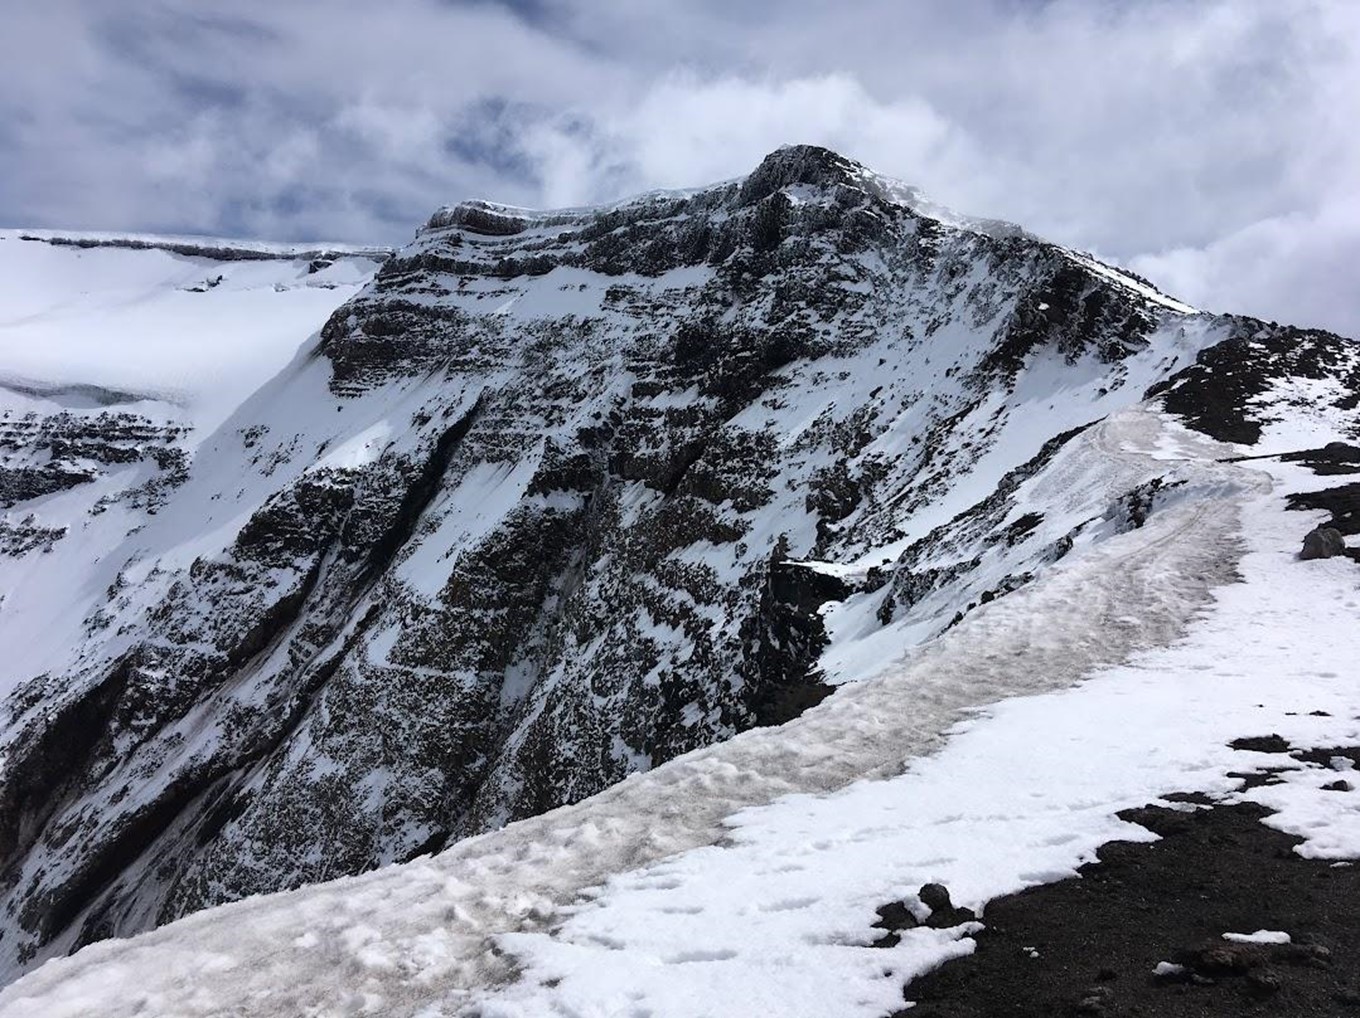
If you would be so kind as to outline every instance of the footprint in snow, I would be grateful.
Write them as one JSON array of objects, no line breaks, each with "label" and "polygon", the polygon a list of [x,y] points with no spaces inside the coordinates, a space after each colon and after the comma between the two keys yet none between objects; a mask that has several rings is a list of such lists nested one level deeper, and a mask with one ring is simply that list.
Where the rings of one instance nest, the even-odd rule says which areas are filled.
[{"label": "footprint in snow", "polygon": [[717,949],[713,950],[699,950],[684,952],[662,959],[668,964],[684,964],[700,962],[709,962],[730,960],[738,956],[736,951],[725,949]]},{"label": "footprint in snow", "polygon": [[646,890],[674,890],[682,887],[683,881],[673,878],[655,878],[638,880],[632,885],[636,888]]},{"label": "footprint in snow", "polygon": [[759,910],[763,912],[777,912],[802,910],[818,903],[821,899],[814,897],[801,898],[785,899],[760,905]]}]

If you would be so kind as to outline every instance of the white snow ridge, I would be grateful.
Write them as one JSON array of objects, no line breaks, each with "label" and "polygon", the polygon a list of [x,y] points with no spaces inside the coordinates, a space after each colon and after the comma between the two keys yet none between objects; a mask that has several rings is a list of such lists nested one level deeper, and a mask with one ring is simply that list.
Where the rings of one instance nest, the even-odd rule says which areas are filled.
[{"label": "white snow ridge", "polygon": [[[24,821],[0,826],[7,892],[0,1018],[335,1015],[608,1018],[886,1017],[909,1005],[916,977],[978,951],[991,900],[1076,875],[1107,842],[1157,839],[1116,814],[1187,792],[1264,806],[1304,860],[1360,858],[1360,792],[1335,791],[1350,757],[1316,765],[1298,751],[1360,746],[1360,576],[1350,555],[1300,561],[1303,533],[1345,519],[1308,495],[1339,480],[1312,473],[1304,447],[1344,465],[1358,430],[1347,386],[1360,361],[1348,340],[1201,314],[1132,277],[1014,230],[959,218],[823,149],[777,151],[744,181],[594,209],[539,213],[476,202],[444,210],[364,288],[333,293],[271,364],[280,373],[222,414],[138,398],[136,420],[61,384],[133,392],[135,379],[71,354],[69,370],[0,353],[0,369],[45,381],[15,391],[0,466],[9,551],[0,556],[0,632],[10,647],[37,621],[55,634],[9,664],[0,804]],[[876,908],[900,900],[923,920],[931,882],[976,916],[877,943]],[[309,261],[226,261],[302,280],[376,252],[310,254]],[[206,256],[137,248],[91,249],[189,279]],[[39,764],[59,756],[47,734],[94,730],[58,780]],[[1292,943],[1291,932],[1247,925],[1220,938],[1264,951]],[[1292,755],[1231,746],[1268,732],[1288,742]],[[1183,965],[1148,962],[1142,978],[1182,979]],[[56,296],[24,328],[67,314]],[[251,321],[257,294],[230,305]]]}]

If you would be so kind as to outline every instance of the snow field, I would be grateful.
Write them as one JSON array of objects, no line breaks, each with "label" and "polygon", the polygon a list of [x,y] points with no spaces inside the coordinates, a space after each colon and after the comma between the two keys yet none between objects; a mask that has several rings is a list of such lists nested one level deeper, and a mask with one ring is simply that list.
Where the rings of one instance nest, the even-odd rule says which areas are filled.
[{"label": "snow field", "polygon": [[[360,248],[313,273],[302,252],[298,260],[222,261],[162,251],[104,247],[86,249],[20,240],[32,231],[0,230],[0,398],[5,380],[98,385],[188,405],[199,435],[207,435],[256,389],[291,360],[301,340],[316,331],[332,311],[366,285],[379,263]],[[289,254],[291,249],[227,241],[203,243]],[[173,238],[130,238],[170,242]]]}]

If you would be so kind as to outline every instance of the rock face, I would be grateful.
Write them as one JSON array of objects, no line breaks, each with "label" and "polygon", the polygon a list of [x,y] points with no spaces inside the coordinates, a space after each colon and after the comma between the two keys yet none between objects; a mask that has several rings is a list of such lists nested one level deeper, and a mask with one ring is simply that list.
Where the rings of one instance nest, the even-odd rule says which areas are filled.
[{"label": "rock face", "polygon": [[7,413],[0,420],[0,507],[6,508],[94,481],[118,466],[147,463],[164,476],[138,494],[142,505],[150,505],[187,476],[187,458],[179,443],[188,429],[181,425],[154,421],[134,413],[104,411],[94,415],[66,413],[45,416],[31,412],[16,418]]},{"label": "rock face", "polygon": [[1301,560],[1308,560],[1329,558],[1344,554],[1346,548],[1344,538],[1341,532],[1331,527],[1318,527],[1306,534],[1299,556]]},{"label": "rock face", "polygon": [[[188,459],[182,444],[188,428],[178,423],[154,420],[135,413],[106,410],[91,414],[63,413],[44,415],[34,412],[0,415],[0,510],[10,509],[77,488],[88,497],[88,514],[97,516],[115,505],[154,515],[172,489],[186,479]],[[0,515],[0,556],[21,558],[35,551],[48,552],[66,534],[69,526],[47,524],[33,511]],[[113,486],[97,483],[120,474],[124,483]]]},{"label": "rock face", "polygon": [[[79,639],[55,641],[5,703],[0,805],[1,952],[10,972],[92,940],[137,931],[209,905],[380,866],[595,793],[632,773],[759,724],[778,723],[1035,576],[1056,559],[1142,521],[1168,499],[1196,496],[1174,473],[1074,475],[1063,449],[1090,423],[1155,394],[1197,426],[1237,438],[1258,426],[1273,384],[1309,349],[1329,374],[1356,363],[1344,340],[1196,313],[1138,279],[1000,224],[938,218],[909,190],[821,148],[776,151],[743,181],[586,211],[533,213],[479,201],[443,210],[319,331],[307,353],[253,397],[184,464],[159,465],[165,439],[111,419],[90,436],[25,437],[2,490],[31,528],[11,553],[30,557],[70,539],[45,517],[48,497],[132,450],[172,478],[151,502],[118,504],[123,532],[48,602],[51,623],[79,618]],[[1238,366],[1253,409],[1213,394],[1225,364]]]},{"label": "rock face", "polygon": [[[1120,814],[1159,835],[1155,843],[1112,842],[1099,849],[1099,861],[1082,866],[1080,879],[1063,880],[990,901],[975,954],[940,967],[909,985],[906,994],[914,1003],[894,1015],[933,1018],[981,1018],[998,1014],[1155,1015],[1170,1018],[1224,1014],[1342,1015],[1355,1011],[1354,974],[1360,945],[1345,905],[1360,882],[1351,868],[1331,868],[1329,861],[1306,858],[1293,851],[1298,840],[1268,826],[1266,809],[1249,802],[1184,812],[1153,805]],[[1271,928],[1296,932],[1292,942],[1243,943],[1224,940],[1221,931]]]}]

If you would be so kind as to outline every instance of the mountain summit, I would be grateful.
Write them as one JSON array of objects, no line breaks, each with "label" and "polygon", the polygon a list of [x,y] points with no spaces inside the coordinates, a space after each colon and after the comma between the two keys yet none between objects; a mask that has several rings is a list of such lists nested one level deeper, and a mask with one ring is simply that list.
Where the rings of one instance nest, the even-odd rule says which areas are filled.
[{"label": "mountain summit", "polygon": [[[75,406],[29,386],[0,423],[0,642],[25,649],[4,703],[0,777],[0,958],[10,975],[96,940],[135,933],[226,902],[398,863],[609,790],[630,776],[754,729],[817,717],[977,613],[1179,506],[1218,503],[1236,483],[1217,470],[1155,454],[1168,413],[1215,440],[1254,443],[1301,379],[1326,379],[1343,393],[1325,411],[1353,417],[1360,376],[1354,345],[1331,335],[1198,312],[1124,271],[1001,224],[960,218],[827,149],[801,145],[772,152],[746,179],[691,191],[655,193],[604,207],[540,212],[475,201],[440,210],[303,344],[296,357],[208,435],[151,420],[145,407]],[[818,770],[783,775],[786,790],[838,787],[861,774],[838,770],[831,745]],[[210,253],[181,253],[207,281],[218,275]],[[1008,690],[992,683],[951,704],[982,704]]]}]

